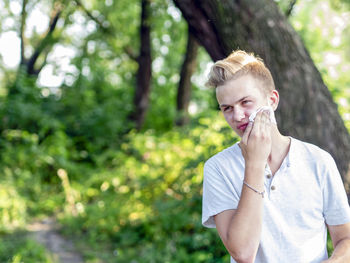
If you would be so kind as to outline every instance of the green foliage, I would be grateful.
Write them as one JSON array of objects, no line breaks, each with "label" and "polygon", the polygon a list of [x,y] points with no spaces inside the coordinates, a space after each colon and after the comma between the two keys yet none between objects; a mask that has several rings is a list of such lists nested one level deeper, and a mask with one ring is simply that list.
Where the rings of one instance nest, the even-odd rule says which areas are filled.
[{"label": "green foliage", "polygon": [[19,227],[24,225],[26,216],[26,209],[25,200],[18,193],[16,189],[13,185],[9,184],[2,183],[0,186],[0,232]]},{"label": "green foliage", "polygon": [[[292,24],[302,38],[315,64],[321,73],[324,81],[332,94],[333,98],[337,104],[339,112],[343,119],[348,130],[350,130],[350,75],[348,74],[350,62],[350,48],[348,44],[350,40],[350,27],[347,19],[348,13],[342,11],[341,7],[347,1],[331,1],[313,0],[300,2],[297,6],[296,10],[290,19]],[[331,8],[336,4],[340,5],[335,9]]]},{"label": "green foliage", "polygon": [[[160,134],[152,130],[148,130],[145,134],[129,133],[121,147],[121,151],[108,151],[101,155],[97,162],[102,166],[108,164],[108,166],[85,177],[83,182],[76,181],[74,186],[81,194],[81,200],[78,205],[79,209],[79,216],[63,217],[62,222],[65,226],[65,233],[77,235],[89,241],[90,246],[95,247],[95,254],[90,251],[87,257],[99,257],[112,262],[114,257],[119,262],[136,262],[141,259],[147,262],[222,262],[227,254],[216,232],[204,229],[201,224],[201,205],[202,171],[204,161],[215,153],[236,141],[222,117],[213,112],[213,118],[199,118],[197,125],[185,130],[175,130]],[[101,245],[110,249],[109,255],[106,251],[101,252]]]},{"label": "green foliage", "polygon": [[[14,214],[15,219],[22,223],[26,221],[26,212],[33,213],[37,211],[43,212],[54,211],[55,207],[60,199],[53,201],[45,198],[51,194],[46,190],[55,189],[55,185],[50,184],[58,182],[55,168],[64,165],[68,166],[64,153],[68,150],[64,146],[63,142],[64,134],[57,133],[48,137],[39,146],[39,136],[22,130],[8,130],[3,131],[1,138],[2,142],[1,146],[2,150],[0,167],[3,172],[2,177],[4,204],[14,211],[8,211],[7,214]],[[1,227],[9,227],[6,223],[6,219],[1,219],[2,223]],[[50,140],[55,136],[56,145],[50,143]],[[0,218],[6,217],[6,213],[1,213]],[[23,199],[24,195],[25,201]]]},{"label": "green foliage", "polygon": [[15,232],[15,233],[4,235],[0,233],[0,262],[7,263],[19,263],[23,262],[28,263],[53,263],[55,262],[50,254],[46,250],[44,247],[33,240],[24,232]]},{"label": "green foliage", "polygon": [[333,252],[334,249],[333,244],[329,233],[328,231],[327,240],[327,251],[329,256],[331,256]]},{"label": "green foliage", "polygon": [[[206,69],[210,58],[203,49],[199,49],[197,70],[192,78],[192,119],[188,128],[174,128],[176,91],[185,50],[187,25],[171,1],[151,0],[151,12],[153,74],[149,110],[143,131],[137,134],[128,118],[132,108],[139,44],[140,0],[107,1],[81,1],[85,7],[77,6],[74,1],[65,1],[66,7],[61,17],[59,30],[50,41],[48,48],[72,48],[74,55],[66,73],[59,65],[59,61],[47,60],[48,64],[53,65],[56,73],[64,73],[63,83],[57,87],[43,87],[35,76],[28,76],[23,67],[16,72],[0,66],[5,75],[0,75],[0,171],[0,231],[7,232],[22,226],[33,217],[55,214],[59,217],[66,235],[75,238],[87,262],[145,262],[229,262],[229,256],[215,230],[204,228],[201,224],[201,198],[203,163],[211,156],[238,140],[216,110],[215,91],[203,89]],[[335,10],[331,9],[326,12],[321,8],[329,1],[314,0],[310,1],[298,1],[290,20],[301,35],[339,107],[340,111],[350,131],[350,103],[348,67],[349,61],[349,28],[346,24],[341,35],[329,17],[337,17],[346,7],[345,0],[334,1]],[[21,233],[0,236],[0,262],[52,262],[44,249]],[[9,11],[10,1],[6,1],[0,13],[17,20],[9,30],[19,29],[19,19]],[[30,41],[29,52],[40,42],[41,34],[34,33]],[[30,1],[28,12],[35,9],[38,3],[51,7],[52,1]],[[338,64],[328,65],[329,53],[342,58]],[[280,8],[285,11],[291,1],[279,0]],[[328,250],[333,250],[328,240]]]}]

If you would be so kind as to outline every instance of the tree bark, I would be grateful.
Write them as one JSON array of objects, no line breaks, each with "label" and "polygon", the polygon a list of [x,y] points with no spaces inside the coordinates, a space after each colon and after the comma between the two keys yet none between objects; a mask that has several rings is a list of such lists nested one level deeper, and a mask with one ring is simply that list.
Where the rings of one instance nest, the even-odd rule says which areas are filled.
[{"label": "tree bark", "polygon": [[188,109],[191,96],[191,78],[195,70],[196,66],[196,61],[198,49],[198,44],[195,38],[188,29],[188,36],[187,47],[184,61],[182,67],[180,76],[180,80],[178,88],[177,99],[177,115],[176,125],[182,126],[188,123],[189,119]]},{"label": "tree bark", "polygon": [[138,67],[136,88],[134,98],[134,106],[135,108],[131,118],[135,121],[137,130],[140,130],[144,122],[149,103],[150,82],[151,78],[151,50],[150,27],[150,0],[141,0],[142,8],[141,15],[140,38],[141,38],[140,45],[140,54],[138,58]]},{"label": "tree bark", "polygon": [[214,61],[224,58],[233,50],[239,48],[257,54],[263,59],[273,75],[277,89],[280,93],[280,104],[276,115],[281,132],[315,144],[331,153],[335,160],[343,179],[346,190],[350,195],[350,137],[340,116],[330,93],[323,81],[309,54],[298,35],[278,8],[273,0],[178,0],[174,0],[175,4],[179,7],[188,23],[191,31],[205,48]]}]

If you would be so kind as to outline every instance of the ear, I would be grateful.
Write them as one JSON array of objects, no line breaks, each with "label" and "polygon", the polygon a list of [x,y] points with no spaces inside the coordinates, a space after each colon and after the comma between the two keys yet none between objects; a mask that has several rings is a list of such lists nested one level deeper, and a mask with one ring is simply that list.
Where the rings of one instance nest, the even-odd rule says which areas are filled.
[{"label": "ear", "polygon": [[269,104],[275,112],[276,108],[277,109],[279,102],[279,94],[277,90],[273,90],[269,93],[268,100]]}]

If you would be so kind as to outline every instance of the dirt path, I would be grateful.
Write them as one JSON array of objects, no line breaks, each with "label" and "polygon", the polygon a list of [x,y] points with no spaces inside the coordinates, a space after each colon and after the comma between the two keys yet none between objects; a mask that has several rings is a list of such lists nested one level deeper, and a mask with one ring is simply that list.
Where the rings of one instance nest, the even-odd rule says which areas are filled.
[{"label": "dirt path", "polygon": [[72,242],[66,239],[59,234],[58,230],[58,226],[56,222],[53,218],[48,218],[43,220],[35,222],[29,225],[26,229],[32,234],[34,239],[44,246],[52,253],[54,258],[60,263],[84,263],[83,259],[81,254],[76,251]]}]

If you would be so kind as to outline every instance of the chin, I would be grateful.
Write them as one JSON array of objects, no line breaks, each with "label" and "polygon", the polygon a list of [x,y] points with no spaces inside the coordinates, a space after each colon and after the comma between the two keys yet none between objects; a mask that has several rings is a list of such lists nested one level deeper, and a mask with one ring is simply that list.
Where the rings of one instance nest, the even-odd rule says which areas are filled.
[{"label": "chin", "polygon": [[243,131],[234,129],[231,127],[234,132],[240,137],[242,137],[244,133]]}]

